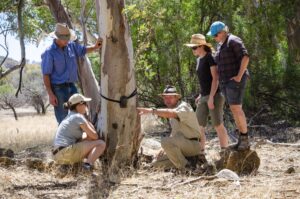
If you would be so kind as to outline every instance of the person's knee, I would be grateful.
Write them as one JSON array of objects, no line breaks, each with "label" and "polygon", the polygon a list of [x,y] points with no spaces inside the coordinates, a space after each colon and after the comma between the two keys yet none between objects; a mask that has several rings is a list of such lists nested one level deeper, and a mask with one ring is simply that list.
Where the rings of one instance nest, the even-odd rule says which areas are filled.
[{"label": "person's knee", "polygon": [[235,114],[240,114],[242,111],[242,106],[240,105],[231,105],[230,108],[234,115]]},{"label": "person's knee", "polygon": [[218,123],[220,124],[216,124],[214,127],[216,131],[220,131],[225,129],[225,128],[223,123]]},{"label": "person's knee", "polygon": [[200,128],[200,133],[205,133],[205,127],[200,125],[199,128],[200,126],[199,130]]},{"label": "person's knee", "polygon": [[161,145],[163,149],[168,148],[172,146],[172,142],[171,139],[172,141],[171,137],[164,137],[166,138],[162,138],[161,143]]},{"label": "person's knee", "polygon": [[96,141],[97,143],[97,147],[102,148],[104,148],[105,150],[106,146],[106,143],[102,140],[98,140]]}]

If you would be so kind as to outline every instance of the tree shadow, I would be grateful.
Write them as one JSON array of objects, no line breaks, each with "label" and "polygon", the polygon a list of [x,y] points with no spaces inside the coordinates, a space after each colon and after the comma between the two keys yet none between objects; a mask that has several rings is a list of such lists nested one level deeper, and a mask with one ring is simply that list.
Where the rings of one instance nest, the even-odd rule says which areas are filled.
[{"label": "tree shadow", "polygon": [[90,179],[90,184],[87,196],[88,199],[97,199],[108,198],[111,192],[117,188],[118,186],[118,184],[110,182],[111,181],[107,180],[107,177],[103,175],[95,176],[97,175],[92,175]]}]

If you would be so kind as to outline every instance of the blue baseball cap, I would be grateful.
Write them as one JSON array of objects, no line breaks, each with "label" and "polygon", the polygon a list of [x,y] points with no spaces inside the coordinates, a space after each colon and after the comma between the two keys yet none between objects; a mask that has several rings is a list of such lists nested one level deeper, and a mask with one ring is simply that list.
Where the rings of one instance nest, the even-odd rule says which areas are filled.
[{"label": "blue baseball cap", "polygon": [[215,23],[214,21],[210,27],[210,31],[206,34],[209,36],[213,36],[220,32],[220,31],[224,30],[226,26],[223,22],[219,21],[215,21]]}]

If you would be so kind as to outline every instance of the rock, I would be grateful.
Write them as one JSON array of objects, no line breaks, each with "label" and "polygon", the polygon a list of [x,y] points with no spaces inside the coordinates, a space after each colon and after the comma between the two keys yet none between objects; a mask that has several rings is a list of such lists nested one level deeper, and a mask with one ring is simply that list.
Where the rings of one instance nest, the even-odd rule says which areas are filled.
[{"label": "rock", "polygon": [[31,169],[36,169],[41,172],[47,170],[45,169],[49,166],[44,162],[42,161],[44,160],[37,158],[27,158],[25,162],[26,166]]},{"label": "rock", "polygon": [[141,153],[149,156],[153,155],[151,156],[156,156],[159,151],[160,151],[161,147],[161,143],[153,138],[144,138],[141,143],[141,147],[139,153]]},{"label": "rock", "polygon": [[295,173],[295,171],[294,167],[289,167],[285,172],[286,174],[290,174]]},{"label": "rock", "polygon": [[257,154],[256,151],[252,150],[246,150],[244,151],[231,151],[226,163],[226,169],[229,169],[235,172],[239,175],[246,175],[255,174],[258,169],[260,165],[260,159]]},{"label": "rock", "polygon": [[228,150],[221,153],[220,154],[221,158],[215,162],[216,167],[219,171],[223,169],[229,169],[237,173],[238,174],[247,175],[255,173],[258,169],[260,164],[260,160],[256,152],[256,151],[251,150],[239,151],[232,150]]},{"label": "rock", "polygon": [[13,158],[5,157],[0,157],[0,166],[7,167],[12,166],[10,165],[15,165],[16,163],[16,162]]},{"label": "rock", "polygon": [[5,157],[14,158],[14,151],[10,149],[0,148],[0,157]]},{"label": "rock", "polygon": [[141,116],[141,129],[143,133],[148,134],[154,132],[159,132],[168,130],[166,125],[162,123],[160,119],[157,119],[157,116],[150,114],[146,114]]},{"label": "rock", "polygon": [[223,178],[229,180],[231,180],[237,182],[237,185],[240,185],[240,181],[239,183],[240,179],[239,176],[234,172],[228,169],[223,169],[217,173],[216,176],[219,178]]},{"label": "rock", "polygon": [[219,171],[226,168],[227,163],[229,156],[231,152],[230,150],[225,150],[227,151],[221,151],[220,154],[220,159],[216,161],[215,162],[216,169]]}]

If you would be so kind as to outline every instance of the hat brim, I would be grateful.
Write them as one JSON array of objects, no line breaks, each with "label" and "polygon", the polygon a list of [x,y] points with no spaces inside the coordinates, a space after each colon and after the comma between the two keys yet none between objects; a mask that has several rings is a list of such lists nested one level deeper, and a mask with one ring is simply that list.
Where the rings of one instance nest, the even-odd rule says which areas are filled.
[{"label": "hat brim", "polygon": [[[76,35],[74,30],[70,29],[69,28],[70,32],[70,39],[69,37],[68,41],[73,41],[77,39],[77,35]],[[67,40],[65,39],[59,38],[55,33],[55,31],[54,31],[50,33],[49,32],[49,36],[53,38],[63,40]]]},{"label": "hat brim", "polygon": [[186,46],[191,48],[192,47],[200,46],[205,45],[209,47],[210,48],[212,48],[212,44],[208,43],[205,43],[201,44],[183,44]]},{"label": "hat brim", "polygon": [[200,45],[198,44],[184,44],[185,46],[190,47],[195,47]]},{"label": "hat brim", "polygon": [[91,98],[84,98],[84,100],[82,101],[88,102],[92,100]]},{"label": "hat brim", "polygon": [[162,93],[158,95],[162,97],[165,96],[179,96],[181,99],[181,95],[177,93]]},{"label": "hat brim", "polygon": [[212,36],[212,34],[210,30],[206,35],[211,36]]}]

